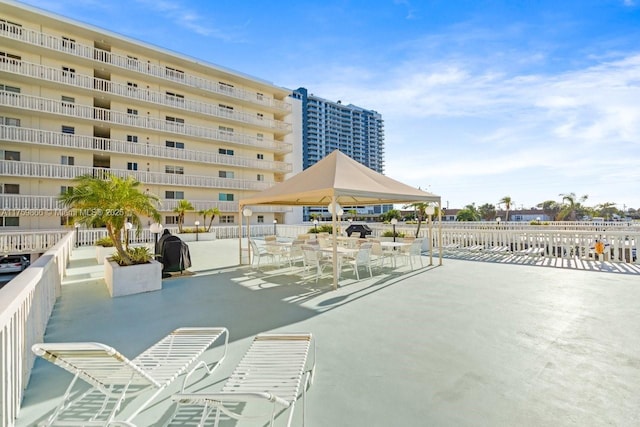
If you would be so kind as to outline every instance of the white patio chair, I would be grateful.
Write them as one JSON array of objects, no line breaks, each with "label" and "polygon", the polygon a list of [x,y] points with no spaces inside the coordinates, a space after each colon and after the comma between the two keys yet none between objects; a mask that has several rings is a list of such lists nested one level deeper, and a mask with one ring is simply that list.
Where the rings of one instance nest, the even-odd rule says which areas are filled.
[{"label": "white patio chair", "polygon": [[420,260],[421,267],[424,267],[422,257],[422,245],[424,238],[417,238],[412,240],[410,245],[406,246],[401,246],[398,252],[398,256],[403,257],[409,264],[412,271],[414,269],[413,264],[413,258],[416,257]]},{"label": "white patio chair", "polygon": [[[36,344],[31,348],[35,354],[52,363],[72,373],[74,377],[64,394],[60,403],[48,420],[40,425],[85,426],[106,426],[112,423],[119,425],[133,425],[132,420],[142,411],[151,404],[161,391],[171,384],[182,374],[189,370],[182,383],[182,391],[190,375],[199,367],[203,367],[210,373],[217,368],[224,359],[227,351],[228,333],[226,328],[189,327],[177,329],[131,361],[113,348],[100,343],[88,342],[46,343]],[[224,353],[211,369],[203,360],[192,367],[204,351],[223,335],[225,336]],[[118,420],[117,417],[126,399],[138,396],[145,392],[151,392],[150,396],[136,408],[135,412],[125,420]],[[79,377],[93,387],[75,399],[70,399],[75,383]],[[90,402],[97,406],[91,406],[85,402]]]},{"label": "white patio chair", "polygon": [[316,245],[308,245],[306,244],[301,246],[302,251],[303,255],[304,267],[305,272],[309,272],[313,270],[315,273],[315,278],[316,284],[323,273],[326,267],[332,267],[332,263],[331,259],[325,258],[323,254]]},{"label": "white patio chair", "polygon": [[252,259],[251,263],[254,268],[260,269],[260,264],[262,257],[267,257],[271,259],[271,263],[275,263],[275,258],[273,254],[268,251],[264,246],[258,246],[254,240],[250,240],[250,242],[252,253]]},{"label": "white patio chair", "polygon": [[[173,400],[178,403],[173,417],[179,417],[180,409],[186,406],[203,406],[198,426],[212,425],[217,427],[220,421],[221,413],[238,420],[249,419],[264,420],[259,424],[264,426],[268,422],[272,427],[277,416],[284,412],[289,411],[287,426],[291,425],[295,404],[301,392],[303,399],[303,424],[306,389],[312,384],[315,366],[315,344],[310,333],[265,333],[256,336],[247,352],[234,371],[226,381],[220,392],[179,393],[173,396]],[[265,411],[256,415],[249,406],[258,406]],[[240,413],[237,408],[247,412]]]},{"label": "white patio chair", "polygon": [[360,280],[359,275],[359,267],[363,266],[367,268],[370,274],[370,277],[372,277],[371,259],[372,243],[362,243],[357,251],[353,257],[347,256],[343,256],[342,263],[343,266],[346,265],[350,266],[353,270],[356,276],[357,280]]},{"label": "white patio chair", "polygon": [[302,247],[305,243],[305,241],[300,239],[295,239],[292,243],[290,249],[288,253],[289,263],[291,267],[298,262],[302,262],[304,264],[303,254]]},{"label": "white patio chair", "polygon": [[385,265],[385,260],[389,259],[391,265],[395,265],[395,251],[390,250],[385,252],[380,242],[376,240],[371,240],[371,255],[372,263],[378,266],[382,269]]}]

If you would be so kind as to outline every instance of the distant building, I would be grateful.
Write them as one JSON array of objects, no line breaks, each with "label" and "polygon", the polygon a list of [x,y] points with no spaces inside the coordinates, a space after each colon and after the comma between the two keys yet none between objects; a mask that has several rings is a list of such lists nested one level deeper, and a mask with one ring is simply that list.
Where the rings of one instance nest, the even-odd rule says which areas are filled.
[{"label": "distant building", "polygon": [[[307,169],[332,152],[337,149],[360,163],[377,172],[384,173],[384,129],[382,116],[378,112],[362,108],[351,104],[345,105],[340,101],[334,102],[309,94],[306,88],[299,88],[292,93],[292,97],[301,101],[302,105],[302,148],[303,154],[302,161],[303,169]],[[393,204],[370,206],[343,207],[356,210],[359,216],[365,216],[375,217],[393,208]],[[312,213],[319,213],[324,216],[328,215],[327,209],[312,207],[305,209],[304,216],[307,221]]]}]

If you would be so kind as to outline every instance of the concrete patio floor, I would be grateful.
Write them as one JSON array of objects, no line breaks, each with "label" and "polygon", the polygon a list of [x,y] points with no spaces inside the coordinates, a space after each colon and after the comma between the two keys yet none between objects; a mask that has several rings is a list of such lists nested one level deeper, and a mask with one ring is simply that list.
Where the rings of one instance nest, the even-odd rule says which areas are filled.
[{"label": "concrete patio floor", "polygon": [[[174,329],[183,326],[226,326],[230,331],[229,356],[212,377],[197,382],[191,391],[218,388],[246,351],[253,336],[264,331],[312,331],[317,342],[317,364],[315,382],[307,394],[306,425],[311,426],[638,426],[640,421],[640,276],[634,273],[571,269],[445,258],[444,266],[388,272],[356,282],[348,271],[338,291],[332,291],[330,278],[302,283],[301,277],[286,269],[268,268],[261,272],[237,265],[237,240],[190,243],[194,275],[163,280],[163,291],[111,299],[94,262],[92,248],[74,250],[71,268],[47,329],[45,341],[97,341],[113,346],[131,359]],[[16,426],[33,426],[48,416],[71,378],[63,370],[39,359],[35,365]],[[135,419],[139,426],[160,426],[173,407],[168,397],[179,388],[175,383],[158,402]],[[302,401],[296,407],[293,425],[302,425]],[[218,348],[205,352],[205,360],[216,361]]]}]

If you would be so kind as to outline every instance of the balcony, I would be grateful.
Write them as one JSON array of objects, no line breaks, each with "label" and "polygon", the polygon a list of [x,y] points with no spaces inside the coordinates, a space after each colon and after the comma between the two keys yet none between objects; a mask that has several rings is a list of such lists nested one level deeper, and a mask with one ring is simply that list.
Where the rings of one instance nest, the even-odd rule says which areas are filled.
[{"label": "balcony", "polygon": [[143,184],[154,184],[167,186],[196,187],[200,188],[257,191],[263,190],[272,186],[273,182],[220,178],[208,176],[173,174],[100,168],[85,166],[75,166],[29,162],[0,160],[0,176],[5,176],[69,180],[82,175],[90,175],[103,178],[110,174],[120,177],[132,176]]},{"label": "balcony", "polygon": [[70,43],[63,41],[61,37],[10,24],[5,22],[0,29],[0,37],[9,39],[85,59],[90,61],[94,61],[161,79],[171,81],[195,89],[229,97],[229,98],[271,109],[278,112],[285,113],[291,112],[291,103],[263,96],[259,93],[222,85],[218,82],[183,73],[170,72],[166,67],[150,63],[78,43]]},{"label": "balcony", "polygon": [[131,87],[127,85],[76,73],[70,79],[70,74],[62,70],[22,61],[9,60],[0,62],[0,70],[22,76],[43,80],[48,83],[69,85],[74,87],[106,93],[157,105],[160,105],[202,115],[224,119],[243,124],[251,125],[281,134],[291,133],[292,128],[290,124],[279,120],[261,118],[253,114],[223,109],[215,105],[173,97],[164,93]]},{"label": "balcony", "polygon": [[195,126],[148,117],[131,114],[90,106],[65,102],[51,99],[0,91],[0,106],[10,107],[20,110],[25,110],[58,115],[91,121],[93,125],[97,121],[103,123],[168,133],[209,140],[221,141],[229,144],[259,148],[279,153],[288,153],[292,151],[292,144],[270,139],[259,138],[244,134],[223,131],[199,126]]},{"label": "balcony", "polygon": [[257,159],[255,157],[232,156],[209,152],[174,148],[110,139],[60,133],[34,129],[0,125],[0,140],[57,147],[94,151],[98,150],[106,152],[146,157],[161,158],[199,163],[224,165],[268,171],[279,173],[290,173],[293,167],[290,163]]}]

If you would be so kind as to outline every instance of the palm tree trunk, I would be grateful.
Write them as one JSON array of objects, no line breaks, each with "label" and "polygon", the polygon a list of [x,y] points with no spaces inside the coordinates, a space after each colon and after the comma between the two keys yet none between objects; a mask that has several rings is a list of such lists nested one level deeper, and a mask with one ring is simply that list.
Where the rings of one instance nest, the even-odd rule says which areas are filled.
[{"label": "palm tree trunk", "polygon": [[115,248],[118,253],[123,261],[129,266],[132,262],[132,261],[127,252],[122,245],[122,238],[121,229],[116,230],[115,231],[111,225],[107,224],[107,230],[108,234],[114,243]]}]

